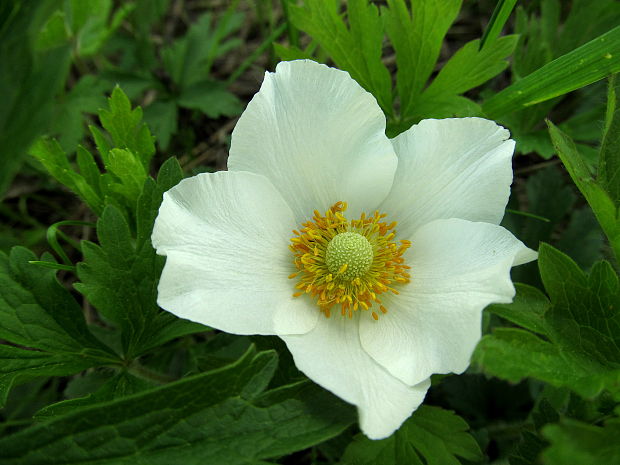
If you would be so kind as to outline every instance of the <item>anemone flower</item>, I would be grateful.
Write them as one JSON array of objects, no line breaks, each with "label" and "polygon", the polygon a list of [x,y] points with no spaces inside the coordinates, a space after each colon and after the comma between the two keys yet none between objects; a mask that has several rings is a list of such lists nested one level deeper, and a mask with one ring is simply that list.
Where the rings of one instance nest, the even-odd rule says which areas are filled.
[{"label": "anemone flower", "polygon": [[489,303],[509,303],[516,293],[510,278],[510,267],[534,260],[536,255],[499,224],[507,202],[512,178],[511,158],[515,147],[506,130],[493,122],[478,118],[424,120],[390,141],[385,134],[385,118],[375,99],[345,72],[310,61],[281,62],[274,73],[267,73],[259,91],[252,99],[233,131],[227,172],[201,174],[182,181],[165,194],[151,238],[158,253],[167,257],[158,289],[158,304],[178,316],[238,335],[276,335],[283,339],[293,356],[296,366],[312,380],[358,408],[361,429],[369,438],[378,439],[391,435],[423,401],[433,373],[463,373],[481,336],[481,313]]}]

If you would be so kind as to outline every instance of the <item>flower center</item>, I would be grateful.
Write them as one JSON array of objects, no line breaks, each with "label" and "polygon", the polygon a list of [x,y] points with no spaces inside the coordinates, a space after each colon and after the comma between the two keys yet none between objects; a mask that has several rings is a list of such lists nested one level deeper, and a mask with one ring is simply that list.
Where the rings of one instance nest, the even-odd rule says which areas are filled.
[{"label": "flower center", "polygon": [[289,278],[298,278],[293,296],[299,297],[306,293],[315,300],[320,310],[326,317],[330,317],[332,306],[339,305],[343,316],[352,317],[354,312],[361,310],[369,310],[374,319],[378,320],[379,314],[375,309],[374,304],[382,314],[388,312],[378,296],[386,292],[399,293],[395,287],[410,282],[409,266],[405,265],[403,255],[411,244],[408,240],[401,240],[399,245],[393,241],[396,234],[394,230],[395,222],[389,224],[382,220],[387,216],[376,211],[373,215],[361,214],[360,219],[349,221],[343,214],[347,207],[345,202],[337,202],[322,215],[315,209],[313,219],[304,223],[299,231],[295,230],[289,247],[294,256],[294,263],[297,269]]},{"label": "flower center", "polygon": [[368,240],[361,234],[354,232],[344,232],[336,235],[327,245],[325,257],[325,262],[329,271],[334,274],[339,273],[341,279],[349,281],[365,274],[371,266],[373,259],[373,253],[372,246]]}]

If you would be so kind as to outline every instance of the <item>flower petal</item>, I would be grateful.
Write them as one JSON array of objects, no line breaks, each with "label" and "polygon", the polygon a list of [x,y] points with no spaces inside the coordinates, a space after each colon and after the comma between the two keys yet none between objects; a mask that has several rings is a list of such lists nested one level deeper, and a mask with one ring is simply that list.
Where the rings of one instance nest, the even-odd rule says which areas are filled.
[{"label": "flower petal", "polygon": [[481,335],[481,311],[490,303],[511,303],[515,291],[509,275],[512,266],[534,260],[537,254],[526,247],[504,228],[488,223],[475,223],[458,219],[435,221],[418,229],[412,239],[412,246],[406,259],[411,268],[411,283],[398,288],[400,294],[382,299],[389,312],[376,321],[363,317],[360,323],[360,338],[365,351],[391,373],[407,384],[415,384],[435,373],[463,372],[469,364],[470,357]]},{"label": "flower petal", "polygon": [[158,287],[158,302],[161,307],[181,317],[236,334],[258,334],[303,333],[313,329],[319,313],[306,299],[293,299],[294,286],[288,276],[294,269],[288,245],[295,222],[289,207],[272,185],[262,176],[243,172],[203,174],[184,180],[165,194],[154,228],[152,240],[158,254],[168,256]]},{"label": "flower petal", "polygon": [[509,139],[509,132],[492,121],[478,118],[437,119],[424,120],[392,140],[398,157],[398,168],[391,191],[380,210],[388,214],[391,219],[398,221],[398,231],[400,235],[409,236],[419,227],[436,219],[456,218],[500,224],[509,195],[512,178],[512,168],[511,161],[515,143]]},{"label": "flower petal", "polygon": [[408,386],[391,375],[374,361],[361,347],[359,338],[357,318],[351,320],[338,314],[328,318],[320,317],[316,327],[309,334],[282,336],[294,358],[296,366],[314,381],[344,400],[357,406],[360,418],[360,428],[370,439],[380,439],[391,435],[411,414],[422,402],[430,385],[430,380],[424,380],[416,386]]},{"label": "flower petal", "polygon": [[298,223],[308,219],[314,210],[324,211],[339,200],[349,202],[348,213],[357,216],[363,211],[373,211],[389,192],[398,160],[390,143],[385,134],[385,118],[374,97],[363,89],[345,72],[307,60],[278,63],[275,73],[266,73],[261,89],[252,99],[233,131],[228,166],[231,171],[247,171],[261,174],[268,178],[289,204]]}]

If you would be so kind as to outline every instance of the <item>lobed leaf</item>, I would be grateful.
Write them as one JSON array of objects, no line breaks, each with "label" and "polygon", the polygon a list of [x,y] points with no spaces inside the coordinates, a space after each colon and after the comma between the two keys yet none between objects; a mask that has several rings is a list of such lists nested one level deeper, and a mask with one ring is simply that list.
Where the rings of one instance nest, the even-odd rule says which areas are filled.
[{"label": "lobed leaf", "polygon": [[469,426],[463,419],[452,412],[438,407],[423,405],[390,437],[382,440],[370,440],[362,435],[357,435],[354,440],[347,448],[342,458],[342,464],[361,465],[367,464],[380,465],[416,464],[437,465],[460,465],[457,456],[470,461],[476,461],[482,459],[482,454],[476,441],[467,431]]},{"label": "lobed leaf", "polygon": [[460,10],[462,0],[454,0],[412,1],[410,14],[405,0],[389,0],[387,6],[381,9],[381,15],[384,20],[386,30],[396,53],[397,73],[397,88],[400,101],[400,108],[401,118],[406,118],[413,112],[416,99],[421,93],[435,67],[444,38],[450,26]]},{"label": "lobed leaf", "polygon": [[77,464],[163,464],[176,463],[208,465],[258,463],[262,460],[287,454],[308,447],[337,435],[353,421],[354,409],[312,384],[302,383],[262,393],[275,368],[277,359],[274,352],[256,353],[252,348],[238,361],[231,365],[123,398],[86,407],[0,439],[0,448],[3,452],[1,464],[58,464],[70,462]]},{"label": "lobed leaf", "polygon": [[348,28],[338,11],[339,3],[333,0],[308,0],[303,7],[289,4],[290,19],[295,26],[309,34],[327,53],[339,68],[348,71],[359,84],[374,95],[384,112],[389,115],[393,112],[391,81],[390,74],[381,61],[383,34],[383,25],[376,6],[364,0],[353,0],[347,4],[349,26]]}]

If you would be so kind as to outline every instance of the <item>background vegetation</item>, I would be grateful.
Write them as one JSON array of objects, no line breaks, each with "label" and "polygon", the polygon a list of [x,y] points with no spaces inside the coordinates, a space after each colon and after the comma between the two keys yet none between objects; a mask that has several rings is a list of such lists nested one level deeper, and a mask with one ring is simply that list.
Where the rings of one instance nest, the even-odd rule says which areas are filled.
[{"label": "background vegetation", "polygon": [[[495,464],[620,464],[620,290],[617,273],[620,254],[620,80],[620,2],[613,0],[534,1],[388,0],[304,0],[133,0],[6,0],[0,3],[0,336],[0,464],[170,464]],[[359,434],[354,409],[307,380],[296,368],[279,338],[231,336],[176,318],[156,307],[156,287],[163,263],[150,246],[150,235],[162,194],[186,175],[225,168],[230,134],[247,101],[259,89],[263,73],[279,61],[306,57],[344,69],[376,98],[387,117],[389,137],[428,117],[485,116],[506,125],[517,142],[514,187],[504,225],[541,254],[538,262],[513,270],[518,293],[512,305],[491,305],[485,312],[484,335],[466,375],[435,377],[425,403],[391,439],[370,441]]]}]

